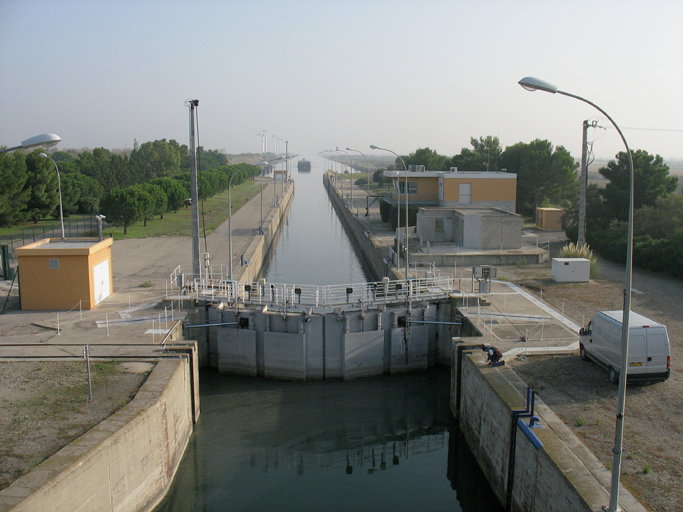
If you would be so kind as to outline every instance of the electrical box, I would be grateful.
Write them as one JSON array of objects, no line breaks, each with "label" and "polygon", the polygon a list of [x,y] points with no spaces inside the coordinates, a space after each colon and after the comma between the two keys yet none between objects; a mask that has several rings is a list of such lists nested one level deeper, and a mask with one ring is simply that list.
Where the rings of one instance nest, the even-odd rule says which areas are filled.
[{"label": "electrical box", "polygon": [[552,258],[552,279],[557,282],[588,283],[590,280],[590,260],[583,258]]},{"label": "electrical box", "polygon": [[477,279],[493,279],[497,278],[497,267],[485,266],[474,266],[474,277]]}]

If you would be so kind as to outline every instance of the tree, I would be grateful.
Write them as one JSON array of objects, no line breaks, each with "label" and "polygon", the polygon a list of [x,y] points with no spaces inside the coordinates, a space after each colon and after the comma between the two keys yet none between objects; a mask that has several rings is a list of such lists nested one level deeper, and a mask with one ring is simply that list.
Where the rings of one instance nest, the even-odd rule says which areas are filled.
[{"label": "tree", "polygon": [[205,150],[202,146],[197,149],[198,166],[199,170],[211,170],[222,166],[226,166],[228,162],[228,159],[226,155],[217,150]]},{"label": "tree", "polygon": [[456,167],[460,170],[465,171],[483,172],[488,171],[499,171],[499,160],[502,150],[498,137],[488,136],[477,139],[473,137],[469,139],[473,149],[466,148],[462,148],[461,153],[453,157],[450,162],[450,167]]},{"label": "tree", "polygon": [[20,150],[13,153],[6,153],[0,154],[0,182],[2,185],[0,188],[0,226],[11,226],[24,219],[24,211],[31,191],[24,187],[28,178],[24,154]]},{"label": "tree", "polygon": [[26,204],[25,210],[27,217],[36,223],[50,214],[54,213],[59,204],[58,183],[58,177],[53,163],[50,159],[39,156],[41,150],[36,150],[26,156],[26,161],[27,179],[24,185],[24,191],[28,191],[28,198]]},{"label": "tree", "polygon": [[99,204],[100,200],[104,194],[103,187],[94,178],[78,173],[70,173],[68,174],[62,173],[63,187],[65,182],[67,181],[78,190],[78,197],[75,204],[77,213],[94,213],[98,211]]},{"label": "tree", "polygon": [[148,183],[149,184],[138,184],[133,187],[138,195],[140,202],[143,206],[143,211],[144,227],[147,227],[147,219],[159,214],[163,219],[163,213],[166,213],[168,202],[167,197],[163,189],[157,185],[153,185]]},{"label": "tree", "polygon": [[132,151],[129,158],[132,165],[138,170],[139,174],[136,181],[140,183],[145,183],[155,178],[162,177],[171,176],[180,172],[180,168],[181,158],[180,151],[177,147],[164,139],[144,143],[138,148]]},{"label": "tree", "polygon": [[390,181],[384,176],[384,172],[386,169],[381,168],[376,170],[375,170],[372,176],[373,181],[375,181],[380,187],[384,185],[386,183]]},{"label": "tree", "polygon": [[648,235],[654,239],[672,239],[675,237],[683,235],[683,197],[672,193],[673,194],[663,195],[657,198],[654,206],[646,206],[634,212],[634,233],[636,236],[643,235]]},{"label": "tree", "polygon": [[426,171],[441,171],[445,170],[449,159],[446,156],[440,155],[435,151],[427,147],[425,148],[420,148],[407,156],[403,157],[406,165],[424,165]]},{"label": "tree", "polygon": [[[62,204],[64,217],[68,217],[72,214],[78,213],[78,204],[82,192],[78,182],[74,178],[74,176],[81,176],[77,175],[61,173]],[[53,214],[58,218],[59,216],[58,206]]]},{"label": "tree", "polygon": [[117,188],[113,189],[102,199],[100,207],[100,212],[106,216],[108,221],[114,224],[124,226],[124,234],[127,234],[127,229],[129,225],[142,218],[143,212],[143,207],[140,203],[138,195],[132,186],[127,188]]},{"label": "tree", "polygon": [[[658,155],[654,156],[643,150],[632,151],[635,177],[634,210],[647,206],[654,206],[658,197],[673,192],[677,189],[678,177],[669,175],[669,168],[663,161],[662,157]],[[606,167],[599,169],[601,175],[610,180],[609,184],[602,190],[602,194],[607,204],[608,213],[611,219],[627,221],[629,200],[631,186],[630,181],[630,167],[627,152],[621,152],[616,155],[617,159],[609,161]]]},{"label": "tree", "polygon": [[150,184],[158,186],[166,193],[168,203],[167,206],[168,210],[175,212],[183,206],[185,199],[189,197],[189,192],[178,179],[165,177],[167,178],[158,178],[150,182]]},{"label": "tree", "polygon": [[111,160],[112,155],[110,151],[104,148],[95,148],[92,152],[85,151],[78,154],[77,165],[81,173],[94,179],[102,186],[105,193],[106,193],[114,188],[122,186],[118,181],[112,169]]},{"label": "tree", "polygon": [[563,204],[570,207],[578,197],[578,178],[577,174],[578,164],[563,146],[558,146],[553,149],[552,143],[546,140],[537,139],[529,143],[520,143],[507,147],[500,158],[500,166],[517,175],[517,212],[532,215],[538,206],[553,204]]}]

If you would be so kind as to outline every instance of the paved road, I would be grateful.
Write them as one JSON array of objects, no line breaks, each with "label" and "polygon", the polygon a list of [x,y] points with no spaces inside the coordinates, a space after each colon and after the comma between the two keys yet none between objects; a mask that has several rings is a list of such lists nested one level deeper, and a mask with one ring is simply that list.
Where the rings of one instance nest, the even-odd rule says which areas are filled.
[{"label": "paved road", "polygon": [[[140,292],[139,285],[144,282],[151,281],[156,291],[163,290],[171,272],[179,265],[185,265],[187,270],[192,266],[191,237],[152,237],[154,238],[120,240],[113,243],[113,258],[114,288],[117,293]],[[237,268],[240,264],[240,257],[258,233],[261,219],[261,192],[232,215],[233,266]],[[200,236],[200,253],[209,252],[211,265],[224,264],[229,265],[229,224],[227,220],[205,239]],[[263,194],[263,212],[264,222],[271,218],[274,212],[273,201],[273,182],[265,179]]]}]

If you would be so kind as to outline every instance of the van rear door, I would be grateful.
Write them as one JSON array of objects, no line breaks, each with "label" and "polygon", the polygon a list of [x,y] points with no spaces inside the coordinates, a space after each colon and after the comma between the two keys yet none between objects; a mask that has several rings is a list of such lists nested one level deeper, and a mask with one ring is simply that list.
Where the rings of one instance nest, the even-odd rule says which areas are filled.
[{"label": "van rear door", "polygon": [[647,347],[646,330],[638,328],[631,328],[629,335],[629,337],[628,375],[638,375],[647,373]]},{"label": "van rear door", "polygon": [[667,370],[667,359],[670,354],[667,334],[663,328],[651,328],[646,330],[647,334],[647,356],[646,360],[648,373],[665,373]]}]

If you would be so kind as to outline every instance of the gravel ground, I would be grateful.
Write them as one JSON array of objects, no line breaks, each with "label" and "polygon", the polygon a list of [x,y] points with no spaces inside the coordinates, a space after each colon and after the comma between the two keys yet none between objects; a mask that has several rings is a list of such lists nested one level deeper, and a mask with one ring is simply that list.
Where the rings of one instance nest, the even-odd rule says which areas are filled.
[{"label": "gravel ground", "polygon": [[[627,388],[622,470],[622,481],[649,511],[683,511],[683,477],[680,469],[683,465],[683,359],[680,355],[683,348],[683,282],[669,277],[635,270],[634,275],[632,309],[667,326],[671,343],[672,375],[668,381],[655,384],[632,385]],[[577,354],[569,356],[550,356],[522,358],[508,362],[519,374],[607,467],[611,467],[616,419],[616,387],[610,383],[606,371],[594,363],[581,361]],[[550,279],[550,269],[546,266],[506,268],[504,274],[537,296],[542,294],[543,300],[578,323],[587,323],[596,311],[623,309],[623,267],[601,262],[599,266],[599,278],[588,284],[557,284]]]},{"label": "gravel ground", "polygon": [[91,362],[93,401],[88,401],[89,394],[86,362],[0,362],[0,491],[18,478],[125,405],[133,398],[151,370],[151,365],[146,363]]}]

